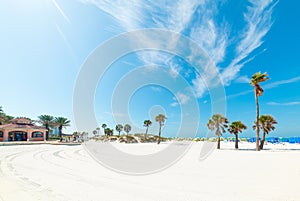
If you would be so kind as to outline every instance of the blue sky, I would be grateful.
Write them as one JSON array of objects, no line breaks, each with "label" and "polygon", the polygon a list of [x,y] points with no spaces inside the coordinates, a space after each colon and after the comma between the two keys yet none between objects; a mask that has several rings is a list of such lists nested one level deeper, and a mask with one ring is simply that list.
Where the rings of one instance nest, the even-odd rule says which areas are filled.
[{"label": "blue sky", "polygon": [[[77,0],[72,1],[56,0],[3,0],[0,9],[0,36],[1,99],[0,104],[6,113],[15,116],[25,116],[35,119],[42,114],[50,114],[54,116],[63,116],[72,120],[72,125],[64,131],[71,132],[76,130],[73,113],[73,95],[76,79],[84,63],[95,49],[108,40],[122,33],[145,28],[160,28],[180,33],[198,44],[205,52],[218,70],[218,75],[212,72],[205,74],[197,73],[189,62],[197,57],[192,51],[188,58],[181,58],[165,53],[159,38],[139,38],[141,43],[156,43],[158,51],[147,51],[133,52],[118,59],[110,66],[98,83],[95,93],[95,116],[99,125],[106,122],[111,128],[115,126],[114,118],[120,123],[133,125],[133,132],[144,132],[143,121],[150,118],[153,122],[156,114],[165,113],[168,118],[163,132],[164,136],[174,136],[178,133],[182,120],[187,121],[192,128],[185,129],[185,133],[193,135],[194,127],[199,125],[198,136],[205,136],[207,131],[205,125],[211,114],[211,100],[209,88],[215,86],[213,77],[218,76],[222,79],[226,95],[226,115],[230,121],[241,120],[250,128],[241,136],[255,136],[251,128],[255,118],[255,106],[253,90],[249,83],[250,76],[257,71],[268,72],[271,79],[262,85],[265,90],[264,95],[260,98],[261,114],[272,114],[279,123],[276,129],[271,135],[286,136],[300,136],[300,126],[298,122],[300,110],[300,65],[299,54],[300,38],[299,13],[297,9],[300,5],[297,1],[233,1],[227,0],[215,2],[209,1],[178,0],[153,2],[146,0],[113,1],[107,0]],[[135,83],[130,75],[138,69],[140,69],[134,79],[138,83],[148,80],[148,84],[135,87],[134,93],[126,94],[127,90],[124,86],[131,86]],[[159,82],[151,83],[151,79],[163,73],[161,80],[167,80],[172,89],[164,86]],[[196,110],[191,104],[195,99],[199,108],[198,115],[194,115]],[[150,133],[156,133],[158,128],[155,122],[150,129]],[[115,97],[113,95],[120,83],[123,87]],[[169,45],[175,45],[177,41],[170,38]],[[180,79],[186,80],[187,87],[180,84]],[[94,129],[86,125],[89,132]]]}]

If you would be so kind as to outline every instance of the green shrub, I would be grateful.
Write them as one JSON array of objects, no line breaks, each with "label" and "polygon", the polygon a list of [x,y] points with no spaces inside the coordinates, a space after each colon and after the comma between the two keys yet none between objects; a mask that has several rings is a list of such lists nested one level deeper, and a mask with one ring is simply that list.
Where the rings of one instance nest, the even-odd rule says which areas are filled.
[{"label": "green shrub", "polygon": [[206,141],[207,139],[203,137],[199,140],[202,141]]},{"label": "green shrub", "polygon": [[210,142],[216,142],[218,140],[214,137],[212,137],[207,140]]},{"label": "green shrub", "polygon": [[52,136],[54,137],[50,137],[49,136],[48,141],[53,141],[60,140],[60,137],[58,136],[56,137]]},{"label": "green shrub", "polygon": [[198,138],[194,138],[193,142],[194,141],[197,142],[201,140]]}]

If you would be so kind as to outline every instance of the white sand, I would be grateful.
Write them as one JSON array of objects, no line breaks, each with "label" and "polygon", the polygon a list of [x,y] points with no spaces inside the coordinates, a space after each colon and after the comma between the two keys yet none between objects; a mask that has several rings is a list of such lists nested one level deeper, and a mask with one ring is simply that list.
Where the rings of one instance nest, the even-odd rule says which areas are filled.
[{"label": "white sand", "polygon": [[[266,150],[259,152],[252,151],[255,145],[251,143],[240,143],[240,151],[233,151],[234,143],[221,143],[222,150],[216,150],[204,161],[198,161],[202,143],[198,142],[193,145],[187,154],[177,163],[171,167],[159,173],[143,176],[132,176],[120,174],[104,168],[89,156],[82,146],[46,145],[0,146],[0,201],[22,200],[33,201],[38,200],[81,201],[95,200],[108,201],[112,200],[125,201],[145,201],[149,200],[156,201],[213,201],[224,200],[233,201],[237,200],[262,201],[300,201],[300,144],[273,145],[269,144],[265,146]],[[134,153],[155,152],[158,145],[154,144],[134,144],[130,145],[116,144],[121,149]],[[160,149],[168,144],[160,144]]]}]

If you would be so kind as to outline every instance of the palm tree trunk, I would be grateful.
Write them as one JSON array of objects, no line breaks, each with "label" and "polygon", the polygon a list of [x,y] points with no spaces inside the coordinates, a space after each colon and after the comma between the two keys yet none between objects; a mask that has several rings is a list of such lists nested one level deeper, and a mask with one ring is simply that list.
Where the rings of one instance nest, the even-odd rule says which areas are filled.
[{"label": "palm tree trunk", "polygon": [[235,149],[238,149],[238,135],[235,135]]},{"label": "palm tree trunk", "polygon": [[217,149],[220,149],[220,135],[221,137],[220,131],[218,126],[216,132],[216,133],[218,137],[217,144]]},{"label": "palm tree trunk", "polygon": [[50,130],[48,125],[45,126],[47,130],[46,133],[46,140],[48,140],[49,136],[49,132]]},{"label": "palm tree trunk", "polygon": [[260,145],[260,149],[262,150],[264,145],[265,139],[265,135],[267,134],[263,133],[262,139]]},{"label": "palm tree trunk", "polygon": [[145,136],[144,134],[144,139],[146,142],[148,130],[149,127],[147,126]]},{"label": "palm tree trunk", "polygon": [[59,133],[60,141],[62,141],[62,127],[59,127]]},{"label": "palm tree trunk", "polygon": [[159,132],[158,140],[157,144],[160,144],[161,138],[160,140],[161,134],[161,125],[160,123]]},{"label": "palm tree trunk", "polygon": [[255,91],[256,109],[256,123],[255,121],[256,127],[256,151],[260,151],[259,140],[259,130],[260,132],[259,125],[259,108],[258,97],[256,91],[257,90],[256,87],[254,91]]}]

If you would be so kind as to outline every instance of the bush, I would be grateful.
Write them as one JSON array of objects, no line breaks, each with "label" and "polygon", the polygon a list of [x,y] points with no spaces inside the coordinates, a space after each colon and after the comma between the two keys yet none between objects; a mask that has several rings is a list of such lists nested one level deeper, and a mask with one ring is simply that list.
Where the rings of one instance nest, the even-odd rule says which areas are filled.
[{"label": "bush", "polygon": [[60,140],[60,137],[59,136],[55,137],[57,136],[53,137],[55,136],[51,137],[47,137],[49,138],[46,140],[51,141],[55,141]]},{"label": "bush", "polygon": [[210,142],[216,142],[218,140],[214,137],[212,137],[207,140]]},{"label": "bush", "polygon": [[205,141],[208,140],[204,137],[203,137],[199,140],[201,141]]},{"label": "bush", "polygon": [[194,141],[197,142],[201,140],[198,138],[194,138],[193,142]]},{"label": "bush", "polygon": [[138,143],[138,141],[132,136],[128,135],[127,137],[126,135],[126,143]]}]

